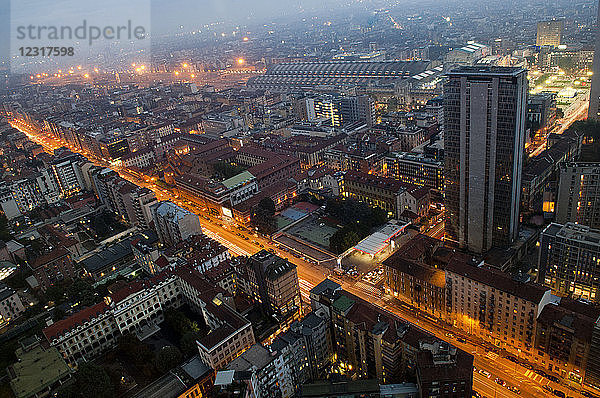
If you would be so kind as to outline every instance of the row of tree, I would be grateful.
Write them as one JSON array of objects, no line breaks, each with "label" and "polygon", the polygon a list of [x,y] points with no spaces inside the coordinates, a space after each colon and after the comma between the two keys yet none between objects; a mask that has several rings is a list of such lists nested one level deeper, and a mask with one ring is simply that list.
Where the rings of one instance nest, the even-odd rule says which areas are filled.
[{"label": "row of tree", "polygon": [[387,214],[384,210],[378,207],[374,208],[365,203],[352,200],[347,200],[340,198],[336,198],[327,200],[326,209],[327,213],[338,221],[343,227],[330,237],[330,250],[335,253],[341,253],[353,246],[370,234],[376,228],[384,224],[388,219]]}]

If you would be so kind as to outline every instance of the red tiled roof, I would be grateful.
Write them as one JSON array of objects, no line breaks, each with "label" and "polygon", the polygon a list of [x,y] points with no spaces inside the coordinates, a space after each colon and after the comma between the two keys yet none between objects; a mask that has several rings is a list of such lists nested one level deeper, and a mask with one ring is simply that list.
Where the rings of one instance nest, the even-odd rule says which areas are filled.
[{"label": "red tiled roof", "polygon": [[158,267],[161,268],[168,266],[169,262],[165,256],[161,255],[155,262]]},{"label": "red tiled roof", "polygon": [[104,301],[94,305],[95,306],[88,307],[76,313],[65,319],[59,321],[51,325],[43,330],[43,334],[50,343],[54,339],[77,327],[107,311],[108,307]]},{"label": "red tiled roof", "polygon": [[140,291],[144,289],[144,282],[137,281],[132,283],[120,289],[111,295],[111,299],[112,299],[114,303],[118,303],[131,295]]},{"label": "red tiled roof", "polygon": [[36,258],[32,266],[33,269],[37,269],[62,257],[68,255],[67,249],[62,248],[58,248],[48,253]]}]

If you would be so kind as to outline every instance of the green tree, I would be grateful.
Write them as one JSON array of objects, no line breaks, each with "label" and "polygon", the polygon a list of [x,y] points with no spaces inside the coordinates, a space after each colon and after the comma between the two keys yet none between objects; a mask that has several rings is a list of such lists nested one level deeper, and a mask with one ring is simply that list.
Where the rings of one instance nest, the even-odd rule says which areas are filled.
[{"label": "green tree", "polygon": [[189,332],[199,332],[199,327],[197,322],[191,320],[181,311],[173,309],[167,309],[164,313],[165,320],[166,324],[172,328],[179,336],[182,336]]},{"label": "green tree", "polygon": [[63,303],[66,299],[65,292],[66,294],[65,285],[62,283],[58,283],[49,287],[44,293],[46,300],[54,302],[57,305]]},{"label": "green tree", "polygon": [[198,347],[196,341],[200,337],[198,332],[189,331],[182,335],[179,343],[182,352],[185,357],[190,357],[198,353]]},{"label": "green tree", "polygon": [[76,279],[67,289],[67,294],[69,298],[79,303],[83,306],[90,306],[95,304],[103,298],[96,294],[93,287],[90,283],[86,281],[81,279]]},{"label": "green tree", "polygon": [[110,379],[109,375],[102,367],[89,363],[81,364],[75,375],[75,382],[68,386],[59,390],[58,395],[59,398],[111,398],[115,396],[115,388]]},{"label": "green tree", "polygon": [[155,362],[156,367],[160,373],[164,373],[170,370],[180,364],[183,358],[181,351],[177,347],[171,346],[166,346],[160,349],[156,355]]},{"label": "green tree", "polygon": [[330,250],[336,253],[341,253],[353,246],[357,244],[361,239],[361,237],[357,231],[353,226],[349,226],[341,229],[335,232],[330,238]]},{"label": "green tree", "polygon": [[216,178],[221,179],[227,179],[232,177],[242,172],[247,169],[245,167],[229,163],[224,161],[221,161],[214,164],[213,167],[214,173]]},{"label": "green tree", "polygon": [[149,364],[153,367],[154,361],[154,354],[148,345],[140,341],[138,337],[130,333],[120,337],[118,341],[117,350],[118,354],[127,361],[129,361],[140,369],[142,369]]}]

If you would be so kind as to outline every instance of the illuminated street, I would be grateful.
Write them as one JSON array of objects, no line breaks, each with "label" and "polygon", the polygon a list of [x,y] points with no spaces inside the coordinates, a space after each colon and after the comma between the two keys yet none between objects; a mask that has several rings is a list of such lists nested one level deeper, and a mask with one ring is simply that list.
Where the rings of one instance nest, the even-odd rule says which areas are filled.
[{"label": "illuminated street", "polygon": [[[183,203],[171,192],[155,185],[135,178],[124,169],[117,169],[122,177],[134,183],[151,189],[159,200],[171,200],[209,219],[201,218],[201,224],[206,234],[224,244],[234,255],[251,255],[261,250],[259,244],[274,251],[278,255],[289,260],[297,266],[299,280],[303,300],[308,301],[309,291],[326,277],[336,281],[345,289],[355,295],[403,318],[434,335],[453,344],[475,356],[474,366],[478,369],[484,369],[492,375],[488,378],[474,371],[474,386],[476,390],[488,397],[514,397],[518,395],[493,381],[498,377],[521,390],[521,396],[544,397],[549,393],[541,388],[547,386],[564,390],[566,386],[561,386],[533,373],[525,368],[486,350],[483,345],[477,345],[471,342],[460,343],[455,335],[458,330],[448,328],[438,323],[434,323],[427,319],[416,317],[414,312],[404,307],[395,304],[387,298],[382,298],[364,283],[347,278],[334,275],[331,269],[321,267],[303,260],[280,249],[269,240],[245,230],[238,229],[234,224],[217,219],[188,203]],[[44,146],[46,150],[51,151],[64,145],[46,137],[42,138],[33,134],[22,124],[16,123],[14,126],[27,134],[32,139]],[[444,228],[443,221],[435,225],[427,234],[434,237],[442,237]],[[570,396],[583,397],[574,390],[568,390]],[[582,116],[583,109],[578,114],[573,116],[571,122]],[[95,160],[97,164],[108,167],[106,163]],[[469,340],[469,335],[463,335],[465,339]]]}]

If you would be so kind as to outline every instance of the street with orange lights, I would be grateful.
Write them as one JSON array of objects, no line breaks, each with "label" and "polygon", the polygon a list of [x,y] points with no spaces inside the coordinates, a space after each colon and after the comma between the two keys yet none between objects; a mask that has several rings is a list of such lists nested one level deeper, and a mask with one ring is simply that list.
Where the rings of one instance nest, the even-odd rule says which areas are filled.
[{"label": "street with orange lights", "polygon": [[[548,391],[542,388],[558,389],[567,392],[569,396],[582,397],[578,392],[581,386],[570,389],[566,386],[555,383],[518,364],[512,362],[487,349],[488,345],[471,336],[433,319],[420,316],[418,311],[401,303],[389,296],[382,295],[380,290],[350,277],[334,275],[331,269],[312,263],[281,249],[279,245],[267,238],[240,227],[231,222],[215,218],[189,202],[183,202],[175,192],[137,178],[125,169],[114,168],[124,178],[135,184],[151,189],[159,200],[170,200],[179,205],[187,208],[200,216],[203,229],[207,235],[225,245],[235,255],[252,255],[263,248],[271,249],[297,266],[298,275],[303,301],[308,302],[309,291],[326,277],[340,283],[345,290],[387,311],[405,319],[418,327],[474,355],[474,389],[488,397],[515,397],[519,395],[505,386],[518,387],[521,396],[536,397],[548,397]],[[69,145],[45,136],[40,136],[36,128],[23,121],[11,120],[11,125],[24,133],[32,140],[43,146],[46,151],[52,153],[55,149]],[[444,224],[441,220],[427,232],[429,236],[442,237]],[[111,167],[107,162],[96,159],[88,159],[99,165],[105,167]],[[501,385],[502,381],[506,382],[506,386]],[[69,148],[75,152],[76,148]]]}]

